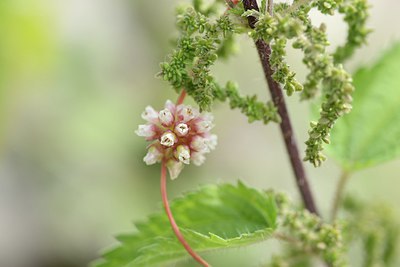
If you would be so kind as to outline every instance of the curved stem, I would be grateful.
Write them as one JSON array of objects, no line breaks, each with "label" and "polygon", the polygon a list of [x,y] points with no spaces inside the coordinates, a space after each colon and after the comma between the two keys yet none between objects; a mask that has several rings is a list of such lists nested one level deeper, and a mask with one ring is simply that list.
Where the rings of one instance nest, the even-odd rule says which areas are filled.
[{"label": "curved stem", "polygon": [[331,221],[333,221],[336,219],[339,208],[340,205],[343,197],[345,187],[348,180],[350,176],[350,173],[345,171],[344,170],[341,174],[339,181],[337,185],[336,192],[334,198],[333,204],[331,212]]},{"label": "curved stem", "polygon": [[186,92],[185,89],[182,89],[180,94],[176,103],[176,105],[178,105],[182,104],[186,96]]},{"label": "curved stem", "polygon": [[167,215],[173,231],[180,242],[186,250],[192,257],[195,260],[205,267],[209,267],[210,265],[195,252],[190,246],[184,238],[177,225],[172,214],[169,204],[167,196],[166,180],[167,174],[167,170],[165,161],[162,162],[161,173],[161,191],[162,201]]}]

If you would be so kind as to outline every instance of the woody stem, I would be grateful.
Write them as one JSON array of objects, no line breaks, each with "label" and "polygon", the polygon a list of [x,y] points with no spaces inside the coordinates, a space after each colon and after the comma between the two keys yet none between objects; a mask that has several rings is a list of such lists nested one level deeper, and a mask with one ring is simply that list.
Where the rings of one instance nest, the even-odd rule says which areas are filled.
[{"label": "woody stem", "polygon": [[[271,46],[261,39],[257,39],[255,43],[262,65],[265,77],[267,81],[270,93],[273,101],[278,110],[281,120],[280,126],[282,134],[290,160],[291,164],[296,180],[297,185],[302,197],[306,209],[313,213],[318,214],[317,209],[308,182],[302,160],[301,160],[299,152],[286,105],[281,86],[272,77],[274,72],[269,61],[271,54]],[[243,3],[245,10],[255,10],[259,11],[258,5],[256,0],[243,0]],[[257,20],[254,16],[248,16],[249,27],[254,28]],[[268,0],[268,11],[272,15],[273,0]]]}]

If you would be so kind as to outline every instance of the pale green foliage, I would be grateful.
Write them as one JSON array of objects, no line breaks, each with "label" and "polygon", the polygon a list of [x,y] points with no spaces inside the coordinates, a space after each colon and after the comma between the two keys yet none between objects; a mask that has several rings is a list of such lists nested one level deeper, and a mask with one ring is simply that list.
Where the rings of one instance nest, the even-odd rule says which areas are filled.
[{"label": "pale green foliage", "polygon": [[354,97],[354,104],[355,110],[336,125],[332,133],[332,141],[336,144],[329,148],[329,154],[336,158],[345,169],[350,171],[375,165],[392,159],[400,155],[400,76],[400,44],[396,46],[384,54],[382,58],[374,65],[369,69],[364,68],[359,70],[354,76],[354,83],[356,90]]},{"label": "pale green foliage", "polygon": [[235,83],[231,82],[227,82],[225,89],[216,83],[215,84],[215,89],[214,94],[215,98],[221,101],[229,100],[229,104],[232,109],[239,108],[243,114],[247,115],[249,123],[256,121],[261,121],[265,124],[271,121],[280,122],[280,118],[277,112],[276,108],[271,101],[264,103],[257,100],[257,95],[249,96],[244,97],[239,95],[239,92]]},{"label": "pale green foliage", "polygon": [[343,242],[341,225],[337,224],[331,224],[325,223],[320,217],[310,213],[306,210],[296,208],[292,206],[287,207],[281,206],[279,215],[280,225],[278,229],[279,233],[274,233],[277,238],[287,241],[284,253],[273,257],[271,262],[265,266],[273,267],[296,266],[312,266],[311,262],[312,257],[318,257],[332,267],[338,267],[347,266],[344,253],[345,247]]},{"label": "pale green foliage", "polygon": [[195,9],[190,7],[178,9],[177,24],[180,32],[180,36],[177,41],[177,49],[169,57],[169,61],[161,63],[161,71],[160,75],[174,87],[178,91],[185,89],[190,96],[192,96],[199,106],[201,110],[210,110],[212,104],[215,99],[222,101],[229,100],[231,108],[238,108],[248,117],[250,122],[260,120],[266,124],[271,121],[279,122],[279,117],[276,109],[271,102],[265,102],[257,101],[257,96],[241,96],[236,85],[232,82],[228,82],[226,87],[220,86],[210,72],[210,68],[218,58],[226,58],[233,54],[234,46],[234,33],[240,31],[240,25],[234,24],[232,18],[229,14],[235,14],[240,8],[239,6],[229,12],[218,17],[216,16],[208,17],[204,14],[214,14],[209,10],[215,10],[215,5],[210,6],[205,12],[200,3],[196,1]]},{"label": "pale green foliage", "polygon": [[[186,239],[193,249],[197,252],[209,251],[214,249],[229,248],[251,244],[268,238],[277,226],[277,208],[274,195],[271,193],[259,192],[240,183],[236,186],[230,185],[210,185],[171,202],[171,208],[177,223]],[[103,255],[104,260],[94,265],[100,267],[149,266],[167,261],[178,260],[189,256],[173,234],[166,216],[163,212],[150,216],[145,223],[136,223],[137,233],[118,236],[117,238],[122,244]]]},{"label": "pale green foliage", "polygon": [[345,219],[346,219],[347,226],[344,232],[348,243],[356,243],[356,241],[361,241],[363,248],[363,267],[383,267],[396,266],[399,254],[400,228],[399,230],[400,223],[393,214],[393,210],[386,205],[374,202],[364,203],[351,197],[347,197],[344,202]]}]

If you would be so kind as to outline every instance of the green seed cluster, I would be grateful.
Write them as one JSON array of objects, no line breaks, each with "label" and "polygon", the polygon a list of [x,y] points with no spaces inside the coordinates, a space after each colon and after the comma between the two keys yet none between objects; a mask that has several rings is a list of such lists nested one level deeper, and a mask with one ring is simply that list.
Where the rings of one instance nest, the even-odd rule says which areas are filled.
[{"label": "green seed cluster", "polygon": [[[256,15],[258,21],[254,30],[251,34],[254,39],[262,39],[270,44],[272,51],[270,62],[274,72],[273,78],[282,85],[288,95],[302,90],[301,99],[311,99],[317,95],[319,87],[322,87],[322,94],[320,116],[318,122],[312,122],[309,132],[309,138],[306,142],[307,147],[304,160],[310,162],[315,166],[319,166],[326,158],[322,153],[324,143],[329,144],[329,134],[337,119],[350,111],[351,109],[353,87],[351,77],[336,60],[338,54],[345,55],[340,51],[346,51],[346,56],[351,55],[355,48],[365,42],[365,38],[368,32],[365,27],[365,22],[368,14],[366,10],[367,6],[364,1],[356,0],[349,1],[333,0],[304,1],[298,0],[292,4],[298,6],[293,11],[291,6],[284,4],[276,5],[274,16],[260,13]],[[318,27],[314,27],[307,13],[314,7],[324,14],[333,15],[336,9],[345,14],[345,20],[350,24],[348,42],[345,46],[339,48],[335,54],[330,54],[326,48],[330,45],[326,32],[326,27],[323,23]],[[295,74],[284,61],[286,45],[288,39],[294,39],[293,48],[301,50],[304,54],[303,62],[310,71],[303,85],[299,84],[295,78]],[[362,17],[358,19],[355,14]],[[344,60],[344,55],[339,58]],[[356,7],[363,10],[355,10]],[[255,15],[250,13],[248,15]]]},{"label": "green seed cluster", "polygon": [[254,16],[258,17],[258,20],[253,31],[249,35],[256,40],[261,39],[270,44],[272,50],[270,60],[271,68],[274,70],[273,79],[281,84],[287,95],[291,96],[294,92],[303,90],[302,84],[297,81],[295,77],[295,72],[290,69],[290,67],[285,60],[287,40],[291,39],[301,34],[304,30],[301,21],[289,15],[285,15],[281,16],[278,12],[273,16],[267,13],[265,14],[259,13],[254,15],[254,11],[244,13],[244,16]]},{"label": "green seed cluster", "polygon": [[304,210],[300,211],[292,211],[287,213],[283,222],[283,226],[287,227],[290,236],[294,237],[301,242],[300,246],[307,251],[308,250],[320,256],[325,262],[334,267],[344,266],[348,265],[343,260],[343,244],[341,230],[338,225],[334,225],[323,223],[319,217]]},{"label": "green seed cluster", "polygon": [[352,101],[351,95],[354,90],[354,86],[352,84],[352,79],[349,73],[346,72],[341,65],[339,65],[331,68],[331,76],[323,78],[323,94],[319,120],[316,122],[310,122],[309,139],[305,142],[307,146],[306,151],[306,155],[304,159],[313,163],[316,167],[321,165],[321,164],[326,158],[322,153],[323,147],[323,143],[330,144],[329,136],[330,131],[333,127],[335,122],[343,115],[350,112],[352,107],[351,105]]},{"label": "green seed cluster", "polygon": [[349,0],[343,2],[339,7],[339,13],[344,14],[344,20],[348,25],[348,30],[347,41],[345,45],[338,47],[334,55],[335,62],[342,62],[352,56],[357,48],[366,43],[367,36],[372,31],[366,27],[366,23],[369,16],[368,10],[369,6],[366,0],[355,0],[349,1]]},{"label": "green seed cluster", "polygon": [[261,121],[266,124],[271,121],[279,122],[280,120],[276,107],[270,102],[262,102],[257,100],[257,96],[241,96],[235,83],[229,81],[225,87],[220,86],[210,72],[210,68],[218,58],[225,58],[231,55],[234,48],[234,33],[240,30],[240,25],[234,25],[229,15],[238,11],[234,10],[225,13],[221,16],[216,18],[209,18],[199,11],[201,6],[197,0],[196,5],[196,9],[190,7],[178,9],[177,25],[180,32],[180,36],[177,41],[177,48],[169,57],[169,61],[161,63],[161,71],[160,75],[178,92],[183,89],[193,98],[199,106],[201,110],[210,110],[214,100],[224,101],[228,100],[232,109],[236,108],[241,110],[248,118],[250,122],[257,121]]},{"label": "green seed cluster", "polygon": [[274,193],[277,205],[279,209],[278,217],[279,219],[279,226],[277,231],[274,235],[277,239],[285,242],[284,250],[281,254],[273,256],[271,261],[263,267],[279,267],[302,266],[312,266],[311,262],[312,256],[322,259],[328,266],[335,267],[341,267],[348,266],[345,260],[345,252],[344,239],[342,235],[342,230],[343,226],[340,224],[330,224],[323,222],[321,218],[303,209],[300,209],[292,203],[285,194],[281,194]]},{"label": "green seed cluster", "polygon": [[[262,39],[271,46],[270,65],[274,72],[273,79],[281,84],[287,95],[301,91],[301,99],[306,100],[321,94],[320,118],[315,122],[311,122],[304,160],[318,166],[326,159],[322,152],[325,144],[329,144],[329,134],[336,121],[351,110],[353,88],[351,77],[343,68],[341,62],[351,56],[357,47],[364,44],[369,31],[365,26],[368,15],[368,7],[367,0],[294,0],[292,5],[284,3],[275,4],[272,15],[266,12],[266,1],[261,1],[261,11],[250,10],[244,11],[243,4],[239,2],[235,7],[231,1],[222,8],[217,8],[221,1],[217,0],[206,8],[202,0],[194,0],[193,7],[178,9],[177,25],[180,32],[176,48],[169,56],[166,62],[161,63],[161,75],[178,92],[184,88],[193,98],[202,110],[210,110],[215,99],[222,101],[229,100],[231,108],[239,108],[251,121],[259,120],[265,123],[272,121],[279,122],[279,117],[272,103],[258,101],[256,96],[242,97],[233,82],[224,87],[220,87],[209,70],[218,58],[225,58],[233,54],[235,43],[234,35],[248,31],[250,36],[256,40]],[[345,22],[349,25],[347,43],[337,49],[335,53],[328,52],[329,43],[326,32],[326,27],[323,23],[318,27],[312,24],[309,13],[313,7],[324,14],[332,15],[336,12],[343,14]],[[286,48],[290,39],[294,47],[304,53],[303,62],[309,71],[303,84],[296,79],[296,74],[286,62]],[[254,29],[249,29],[246,18],[253,15],[257,20]],[[218,10],[226,10],[218,17]]]},{"label": "green seed cluster", "polygon": [[[289,241],[292,248],[286,251],[292,256],[304,254],[320,256],[329,266],[336,267],[348,266],[344,259],[344,249],[340,225],[323,223],[319,217],[304,210],[288,209],[281,215],[282,221],[282,227],[284,227],[284,235],[288,236],[287,242]],[[274,261],[275,266],[283,266],[281,265],[277,265],[278,262],[284,263],[283,260],[276,257]],[[286,254],[285,259],[291,259]]]},{"label": "green seed cluster", "polygon": [[257,95],[249,96],[244,97],[239,95],[239,92],[237,84],[229,81],[224,88],[215,83],[214,97],[220,101],[224,101],[229,100],[229,102],[231,109],[240,109],[242,113],[246,115],[250,123],[256,121],[262,121],[265,125],[271,121],[276,122],[280,122],[280,118],[278,114],[277,109],[271,101],[265,103],[257,100]]}]

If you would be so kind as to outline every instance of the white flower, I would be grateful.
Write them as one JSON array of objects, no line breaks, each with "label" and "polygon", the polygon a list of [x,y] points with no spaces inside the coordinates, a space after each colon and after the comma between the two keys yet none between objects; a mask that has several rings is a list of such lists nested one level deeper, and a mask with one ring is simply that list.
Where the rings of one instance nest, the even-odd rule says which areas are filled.
[{"label": "white flower", "polygon": [[173,123],[174,119],[174,117],[169,109],[166,108],[166,109],[161,110],[158,115],[158,117],[160,121],[163,125],[169,126]]},{"label": "white flower", "polygon": [[177,138],[175,134],[171,132],[166,132],[161,136],[160,143],[163,145],[167,147],[171,147],[172,146],[177,142]]},{"label": "white flower", "polygon": [[134,132],[139,136],[144,137],[151,137],[156,134],[155,133],[155,132],[152,125],[139,125],[138,128],[139,129]]},{"label": "white flower", "polygon": [[140,125],[136,132],[139,136],[143,136],[149,141],[153,142],[150,146],[148,152],[143,160],[148,166],[157,162],[165,161],[171,177],[173,180],[177,177],[185,164],[192,162],[198,166],[204,163],[205,159],[205,154],[216,148],[217,140],[216,135],[210,134],[213,118],[210,113],[202,114],[196,109],[182,104],[177,106],[172,102],[168,100],[165,104],[165,108],[159,112],[149,106],[147,106],[141,117],[149,122],[145,125]]},{"label": "white flower", "polygon": [[152,146],[153,147],[150,147],[146,155],[143,160],[147,165],[151,165],[161,161],[163,155],[156,147]]},{"label": "white flower", "polygon": [[180,136],[184,136],[188,134],[189,130],[189,128],[187,124],[183,123],[179,123],[175,128],[175,132]]},{"label": "white flower", "polygon": [[190,151],[188,147],[183,145],[179,145],[176,149],[175,154],[179,161],[185,164],[189,164],[190,162]]}]

